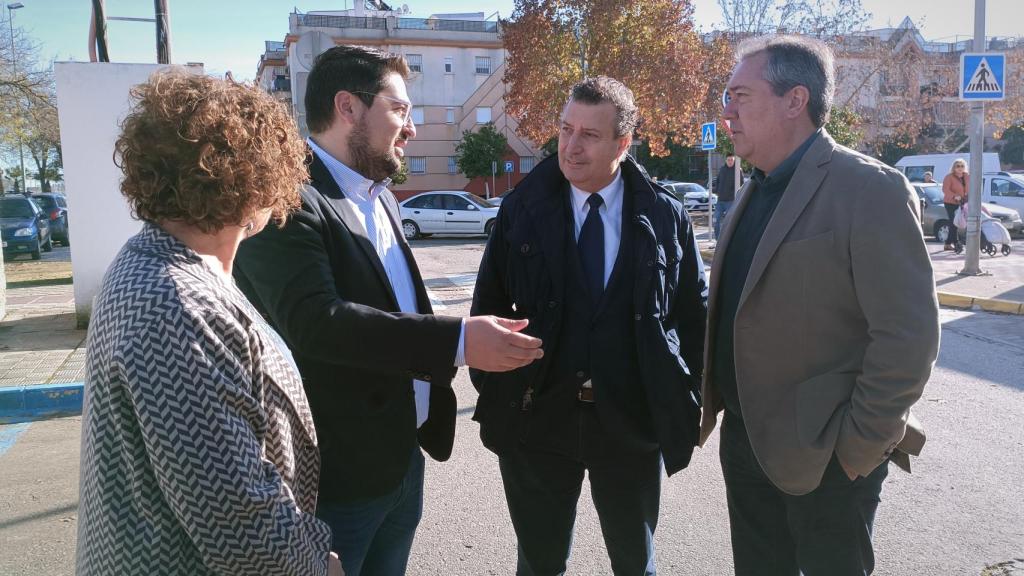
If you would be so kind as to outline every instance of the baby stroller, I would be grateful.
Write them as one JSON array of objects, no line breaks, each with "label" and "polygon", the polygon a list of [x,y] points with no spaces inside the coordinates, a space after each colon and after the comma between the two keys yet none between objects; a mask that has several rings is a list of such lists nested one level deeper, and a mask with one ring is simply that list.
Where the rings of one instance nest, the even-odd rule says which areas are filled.
[{"label": "baby stroller", "polygon": [[[1011,237],[1009,232],[1001,223],[998,219],[982,212],[981,231],[981,251],[991,256],[995,256],[997,252],[1001,251],[1004,256],[1008,256],[1012,252],[1011,243]],[[963,253],[964,245],[960,238],[958,238],[955,247],[955,254]],[[958,229],[963,231],[966,227]]]}]

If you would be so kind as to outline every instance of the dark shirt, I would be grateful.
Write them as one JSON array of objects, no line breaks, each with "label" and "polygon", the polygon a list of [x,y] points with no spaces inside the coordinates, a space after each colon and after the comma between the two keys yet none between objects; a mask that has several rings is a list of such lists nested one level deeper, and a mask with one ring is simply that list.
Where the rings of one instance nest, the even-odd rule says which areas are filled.
[{"label": "dark shirt", "polygon": [[[732,202],[735,198],[735,164],[732,168],[726,164],[721,167],[717,176],[713,184],[713,191],[721,202]],[[740,179],[739,184],[742,186],[744,179],[742,171],[740,171]]]},{"label": "dark shirt", "polygon": [[717,289],[719,302],[715,335],[713,365],[713,378],[726,409],[737,416],[742,416],[737,389],[734,355],[734,324],[740,298],[754,256],[768,223],[771,219],[800,161],[817,136],[817,131],[767,176],[761,170],[755,168],[752,174],[753,186],[747,193],[751,195],[737,222],[722,263],[722,271]]}]

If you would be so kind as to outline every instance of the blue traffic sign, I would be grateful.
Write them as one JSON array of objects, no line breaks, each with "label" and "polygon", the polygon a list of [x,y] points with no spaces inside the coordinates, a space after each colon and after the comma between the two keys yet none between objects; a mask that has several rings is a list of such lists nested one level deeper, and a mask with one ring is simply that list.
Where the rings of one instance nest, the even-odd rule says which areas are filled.
[{"label": "blue traffic sign", "polygon": [[514,172],[514,162],[510,160],[506,160],[504,164],[504,170],[506,173],[510,173]]},{"label": "blue traffic sign", "polygon": [[960,99],[966,101],[992,101],[1004,99],[1005,91],[1005,54],[999,53],[966,53],[961,55],[960,88]]},{"label": "blue traffic sign", "polygon": [[702,123],[701,134],[701,150],[715,150],[717,143],[716,122]]}]

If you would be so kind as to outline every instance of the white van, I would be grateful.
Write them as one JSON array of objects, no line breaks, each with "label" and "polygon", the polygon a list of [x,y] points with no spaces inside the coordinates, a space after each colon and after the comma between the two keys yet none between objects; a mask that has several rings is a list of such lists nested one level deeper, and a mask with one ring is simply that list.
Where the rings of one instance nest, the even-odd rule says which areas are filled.
[{"label": "white van", "polygon": [[993,172],[984,174],[982,194],[982,201],[1017,210],[1019,214],[1024,215],[1024,175],[1001,172]]},{"label": "white van", "polygon": [[[965,152],[960,154],[936,154],[904,156],[894,166],[903,173],[910,182],[924,182],[924,172],[931,172],[935,181],[941,183],[946,175],[950,173],[953,162],[960,157],[968,163],[968,167],[970,171],[970,154]],[[983,153],[983,174],[999,172],[1001,168],[998,153]]]}]

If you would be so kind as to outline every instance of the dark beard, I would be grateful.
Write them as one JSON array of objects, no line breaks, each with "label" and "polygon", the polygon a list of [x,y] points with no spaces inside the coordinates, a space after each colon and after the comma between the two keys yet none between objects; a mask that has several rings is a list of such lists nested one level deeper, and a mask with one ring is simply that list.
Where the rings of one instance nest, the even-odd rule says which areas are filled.
[{"label": "dark beard", "polygon": [[368,131],[365,120],[361,120],[348,138],[348,148],[353,164],[352,169],[366,178],[378,182],[390,177],[398,172],[401,167],[401,163],[391,148],[383,152],[372,149],[370,144]]}]

